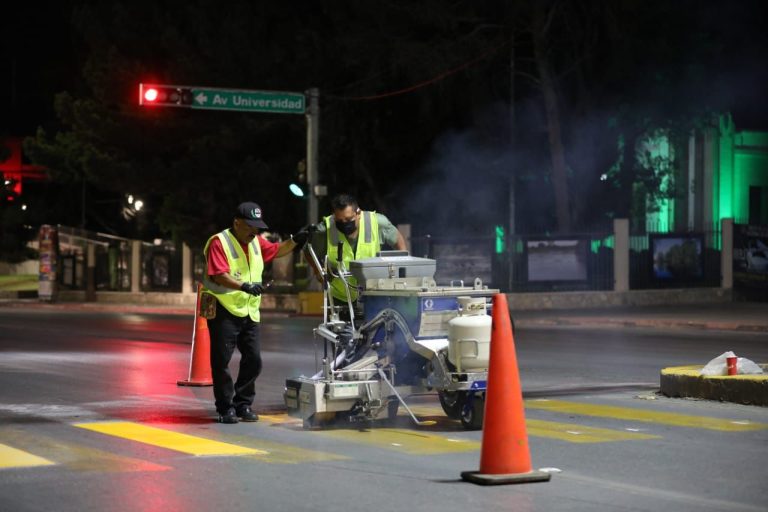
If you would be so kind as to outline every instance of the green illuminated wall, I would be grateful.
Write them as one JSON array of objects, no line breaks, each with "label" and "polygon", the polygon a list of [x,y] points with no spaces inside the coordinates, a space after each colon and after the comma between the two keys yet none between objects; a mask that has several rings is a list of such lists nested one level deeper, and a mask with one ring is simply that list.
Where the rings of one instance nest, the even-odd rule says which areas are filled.
[{"label": "green illuminated wall", "polygon": [[734,159],[733,142],[735,129],[732,120],[730,116],[720,116],[720,125],[718,163],[714,172],[717,174],[718,180],[719,193],[713,194],[718,200],[717,204],[713,205],[713,220],[715,224],[719,223],[722,218],[733,218],[733,193]]},{"label": "green illuminated wall", "polygon": [[[661,198],[653,199],[649,196],[646,200],[645,222],[647,231],[672,232],[689,229],[706,230],[719,225],[724,218],[732,218],[739,223],[749,223],[750,211],[750,187],[758,187],[760,207],[757,217],[760,224],[768,224],[768,132],[738,131],[731,116],[727,114],[719,116],[717,125],[694,132],[689,139],[692,145],[687,148],[682,146],[682,140],[675,144],[671,142],[669,134],[660,129],[650,133],[641,144],[637,162],[646,168],[651,169],[661,178],[660,186]],[[646,194],[640,189],[636,200],[640,200]],[[676,152],[681,158],[675,158]]]},{"label": "green illuminated wall", "polygon": [[739,222],[747,223],[749,219],[749,187],[762,187],[762,207],[759,220],[760,224],[768,224],[768,144],[768,132],[758,132],[750,131],[736,132],[733,121],[729,114],[720,117],[719,129],[718,162],[716,169],[719,194],[712,195],[719,200],[713,209],[713,222],[718,223],[724,218],[732,218]]}]

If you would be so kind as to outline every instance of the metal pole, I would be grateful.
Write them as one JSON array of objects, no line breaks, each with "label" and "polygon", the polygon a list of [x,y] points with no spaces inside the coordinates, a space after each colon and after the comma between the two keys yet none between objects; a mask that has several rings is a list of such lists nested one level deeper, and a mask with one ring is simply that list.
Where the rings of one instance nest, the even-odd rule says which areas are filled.
[{"label": "metal pole", "polygon": [[86,181],[84,175],[82,179],[81,198],[81,221],[80,228],[85,230],[86,220],[86,212],[85,214],[86,206]]},{"label": "metal pole", "polygon": [[309,97],[309,103],[306,116],[307,122],[307,175],[308,197],[308,223],[311,224],[317,223],[319,219],[318,204],[317,196],[315,190],[318,180],[318,155],[319,133],[319,90],[316,88],[310,88],[307,93]]},{"label": "metal pole", "polygon": [[512,293],[514,284],[514,273],[516,241],[516,170],[515,163],[517,156],[516,151],[517,147],[516,130],[515,84],[516,63],[515,48],[515,34],[513,29],[510,36],[511,37],[510,54],[510,78],[509,99],[510,103],[509,114],[509,134],[510,152],[512,156],[509,172],[509,197],[508,195],[509,211],[507,241],[507,290]]},{"label": "metal pole", "polygon": [[515,35],[513,30],[511,34],[510,57],[510,75],[509,102],[510,100],[509,115],[509,138],[512,166],[509,171],[509,228],[508,232],[510,241],[516,232],[515,203],[515,180],[516,172],[515,165],[517,144],[516,135],[516,121],[515,98],[515,74],[516,70],[515,53]]}]

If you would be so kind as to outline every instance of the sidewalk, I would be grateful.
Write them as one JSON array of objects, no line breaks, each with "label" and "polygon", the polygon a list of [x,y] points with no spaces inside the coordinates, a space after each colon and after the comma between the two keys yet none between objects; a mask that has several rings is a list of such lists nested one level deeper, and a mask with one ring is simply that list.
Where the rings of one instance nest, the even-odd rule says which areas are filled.
[{"label": "sidewalk", "polygon": [[[768,303],[727,302],[715,304],[640,306],[569,310],[558,309],[510,311],[516,327],[549,327],[556,326],[607,327],[701,329],[768,333]],[[0,299],[0,308],[40,308],[53,310],[122,312],[189,315],[194,315],[194,306],[100,302],[67,302],[45,303],[35,299]],[[293,315],[293,310],[261,308],[265,314]]]},{"label": "sidewalk", "polygon": [[33,299],[0,299],[0,311],[7,309],[14,309],[62,311],[93,312],[130,313],[160,314],[169,315],[189,315],[191,319],[194,314],[194,305],[184,306],[175,305],[122,303],[92,302],[43,302],[34,297]]},{"label": "sidewalk", "polygon": [[710,329],[717,330],[761,332],[768,332],[768,303],[728,302],[717,304],[678,305],[654,306],[642,306],[573,310],[544,310],[512,312],[516,326],[524,327],[547,326],[578,326],[611,327],[622,326],[636,328]]}]

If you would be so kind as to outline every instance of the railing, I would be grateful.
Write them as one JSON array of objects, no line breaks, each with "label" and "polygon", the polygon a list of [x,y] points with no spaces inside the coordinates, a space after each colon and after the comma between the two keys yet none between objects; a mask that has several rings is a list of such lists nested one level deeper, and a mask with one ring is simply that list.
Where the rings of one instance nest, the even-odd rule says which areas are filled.
[{"label": "railing", "polygon": [[151,291],[182,292],[182,253],[181,246],[170,241],[159,241],[152,244],[142,243],[141,250],[141,274],[140,287],[141,291]]},{"label": "railing", "polygon": [[[171,241],[137,242],[126,238],[64,226],[58,226],[59,256],[58,284],[64,289],[79,290],[86,290],[88,277],[87,266],[87,255],[89,246],[93,247],[93,287],[95,291],[131,291],[132,275],[132,268],[139,268],[139,291],[152,291],[180,292],[182,287],[182,275],[181,248]],[[133,243],[140,243],[140,249],[138,253],[139,265],[135,267],[134,260]]]},{"label": "railing", "polygon": [[65,289],[81,290],[86,288],[87,275],[86,266],[87,253],[89,244],[93,246],[94,256],[94,279],[95,290],[104,291],[129,291],[131,280],[131,240],[112,235],[59,225],[57,228],[59,245],[59,285]]},{"label": "railing", "polygon": [[[629,232],[629,250],[626,245],[627,228],[617,224],[619,238],[609,229],[587,231],[568,235],[517,234],[500,239],[493,236],[417,236],[410,239],[411,255],[436,259],[435,279],[439,285],[461,282],[470,286],[477,277],[490,287],[513,293],[537,292],[590,291],[625,289],[628,282],[629,289],[717,287],[722,285],[721,247],[723,238],[719,226],[711,226],[704,230],[663,233],[651,226]],[[184,264],[182,248],[170,242],[152,243],[133,241],[59,226],[61,251],[59,279],[66,289],[84,289],[87,281],[86,260],[89,246],[93,252],[95,290],[182,292]],[[197,249],[187,253],[189,279],[200,280],[204,267],[202,252]],[[264,280],[278,279],[274,269],[266,268]],[[617,272],[614,261],[622,263]],[[621,246],[615,255],[617,239]],[[293,279],[299,275],[282,277]]]},{"label": "railing", "polygon": [[706,229],[668,233],[659,232],[654,226],[647,226],[643,232],[630,232],[630,289],[714,287],[721,286],[721,232],[719,227],[710,226]]},{"label": "railing", "polygon": [[507,265],[503,254],[496,254],[494,247],[495,239],[488,237],[437,237],[427,236],[411,238],[411,255],[436,259],[437,265],[435,279],[438,284],[447,285],[453,282],[463,281],[466,286],[473,283],[475,279],[479,278],[490,287],[500,288],[505,285],[505,273]]},{"label": "railing", "polygon": [[505,292],[535,292],[554,291],[607,290],[613,288],[613,235],[609,233],[591,233],[556,237],[544,235],[519,235],[506,240],[499,246],[496,237],[439,237],[427,236],[411,238],[411,253],[416,256],[434,258],[437,266],[435,279],[438,284],[448,284],[452,281],[463,281],[466,285],[479,278],[486,284]]},{"label": "railing", "polygon": [[[470,283],[477,276],[485,283],[506,292],[549,292],[613,290],[615,280],[614,255],[615,233],[604,231],[555,236],[530,234],[509,236],[499,248],[495,237],[439,237],[427,236],[411,238],[412,254],[437,259],[437,284],[460,279]],[[629,289],[721,287],[721,234],[719,226],[702,230],[663,233],[648,225],[641,231],[630,232],[629,259]]]}]

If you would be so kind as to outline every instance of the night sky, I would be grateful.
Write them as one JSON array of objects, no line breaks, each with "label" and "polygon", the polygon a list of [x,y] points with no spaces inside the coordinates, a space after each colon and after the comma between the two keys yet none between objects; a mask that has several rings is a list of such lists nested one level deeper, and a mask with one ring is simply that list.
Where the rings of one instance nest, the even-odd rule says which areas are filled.
[{"label": "night sky", "polygon": [[[428,203],[435,196],[434,185],[461,182],[474,166],[488,168],[516,161],[527,170],[539,167],[546,149],[539,93],[523,77],[516,83],[515,106],[525,148],[511,157],[502,147],[509,138],[500,127],[509,117],[507,51],[489,52],[503,40],[503,27],[490,18],[456,23],[454,38],[449,27],[437,37],[419,27],[443,27],[440,10],[418,12],[412,23],[405,17],[394,20],[392,40],[380,36],[390,19],[370,16],[349,29],[315,23],[320,16],[334,17],[313,2],[287,2],[290,16],[260,25],[265,31],[261,42],[270,46],[270,37],[285,38],[281,28],[287,26],[297,46],[285,48],[286,59],[301,61],[313,38],[324,38],[314,66],[294,70],[288,65],[262,75],[250,74],[247,83],[234,83],[238,75],[211,74],[212,79],[196,78],[217,86],[293,90],[319,85],[327,110],[323,126],[338,145],[325,145],[329,154],[322,155],[324,181],[333,190],[347,189],[361,196],[367,206],[390,210],[395,221],[408,221],[406,217],[425,216],[425,211],[413,206]],[[702,107],[729,107],[738,129],[768,130],[768,66],[766,60],[768,33],[763,1],[746,0],[730,2],[675,2],[690,9],[690,16],[676,29],[695,33],[685,47],[675,46],[680,38],[654,31],[654,10],[665,11],[667,2],[645,2],[648,12],[636,32],[657,41],[670,39],[668,47],[655,43],[654,50],[683,62],[698,50],[697,36],[712,58],[692,70],[685,83],[677,83],[673,96],[700,101]],[[91,94],[82,77],[90,53],[99,45],[92,29],[87,42],[72,21],[73,7],[89,2],[62,1],[51,4],[20,3],[4,8],[2,20],[2,69],[0,76],[0,136],[33,136],[38,126],[53,134],[61,128],[53,108],[54,95],[64,90],[79,98]],[[294,230],[302,215],[300,206],[285,206],[289,198],[278,195],[269,209],[285,220],[280,227]],[[485,191],[462,188],[440,191],[460,208],[486,202]],[[575,124],[575,133],[603,122],[613,113],[596,110]],[[648,76],[634,77],[629,74],[612,76],[626,84],[611,84],[614,90],[631,89]],[[335,53],[333,40],[356,36],[355,52]],[[351,102],[348,98],[382,95],[421,84],[412,92],[365,102]],[[504,2],[489,0],[477,3],[476,13],[504,11]],[[264,164],[294,174],[295,159],[287,163],[278,156]],[[395,0],[385,6],[391,13],[408,12],[412,4]],[[186,2],[160,2],[145,5],[168,6],[166,14],[170,19]],[[429,39],[437,41],[424,55],[409,50],[404,39],[415,48]],[[133,35],[149,42],[162,36],[137,26]],[[135,83],[125,84],[125,101],[135,101],[134,87],[143,77],[135,76]],[[469,48],[462,44],[478,34],[489,34],[486,41]],[[376,14],[377,5],[361,3],[354,8],[363,14]],[[462,88],[479,93],[474,100],[462,105]],[[162,59],[145,66],[162,77]],[[458,1],[448,3],[455,11],[475,4]],[[446,211],[444,225],[456,224],[456,216]],[[530,71],[524,54],[518,65],[524,74]],[[564,94],[560,101],[568,108],[577,102]],[[108,11],[110,2],[90,2]],[[612,48],[598,47],[598,52],[609,56]],[[370,41],[364,40],[367,23],[371,26]],[[368,174],[345,170],[368,167]],[[652,111],[660,105],[634,105]],[[221,220],[227,213],[207,212]],[[368,134],[364,138],[356,126],[363,126]],[[279,179],[274,187],[286,188]],[[471,224],[461,225],[466,229],[477,229]],[[567,66],[561,66],[568,81]],[[455,172],[446,169],[464,165]],[[490,57],[477,59],[487,51]],[[195,60],[188,54],[184,62]]]},{"label": "night sky", "polygon": [[[73,1],[63,0],[54,3],[14,2],[4,7],[0,25],[2,29],[2,69],[0,73],[0,133],[8,135],[29,135],[40,125],[47,125],[54,120],[53,95],[64,90],[76,90],[80,85],[78,77],[87,57],[88,50],[70,24]],[[732,110],[740,127],[752,129],[768,129],[768,102],[764,99],[768,86],[768,53],[767,18],[761,1],[737,0],[732,2],[697,1],[695,17],[717,31],[723,47],[722,72],[718,81],[700,86],[714,89],[723,95],[737,97]]]},{"label": "night sky", "polygon": [[2,71],[0,75],[0,130],[4,135],[25,136],[33,134],[38,126],[50,126],[55,120],[53,98],[56,93],[77,87],[80,70],[84,62],[84,48],[76,43],[76,37],[69,22],[71,2],[62,1],[53,3],[43,4],[36,2],[15,2],[3,8],[2,25]]}]

